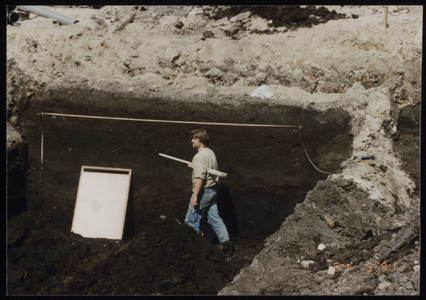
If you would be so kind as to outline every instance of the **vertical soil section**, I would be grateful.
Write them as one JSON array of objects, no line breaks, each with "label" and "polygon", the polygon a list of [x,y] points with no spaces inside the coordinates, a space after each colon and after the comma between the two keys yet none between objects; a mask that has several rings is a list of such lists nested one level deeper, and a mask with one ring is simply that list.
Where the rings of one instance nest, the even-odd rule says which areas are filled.
[{"label": "vertical soil section", "polygon": [[[11,220],[8,226],[8,292],[15,295],[40,294],[217,294],[262,248],[264,239],[276,231],[318,181],[324,177],[313,168],[306,157],[297,126],[303,126],[303,139],[311,159],[322,170],[338,170],[340,163],[351,154],[352,137],[349,133],[349,115],[341,110],[314,111],[293,104],[269,103],[264,100],[237,98],[216,98],[161,94],[156,96],[121,92],[119,86],[97,91],[80,86],[60,86],[41,91],[21,115],[21,127],[29,147],[28,156],[29,170],[27,180],[28,211]],[[70,232],[82,165],[132,169],[132,181],[123,240],[87,239]],[[187,165],[158,156],[162,153],[190,161],[195,153],[190,144],[190,130],[201,127],[206,129],[211,139],[210,146],[216,153],[220,170],[229,174],[221,182],[218,191],[218,206],[233,242],[233,247],[222,250],[211,227],[203,220],[201,226],[204,236],[198,235],[183,223],[191,191],[191,170]],[[281,128],[188,124],[88,118],[41,114],[42,112],[110,117],[180,121],[257,124],[297,125]],[[43,169],[41,174],[41,139],[43,135]]]},{"label": "vertical soil section", "polygon": [[7,156],[7,197],[8,219],[18,215],[27,209],[26,186],[26,177],[28,169],[28,145],[23,143],[11,149],[8,149]]},{"label": "vertical soil section", "polygon": [[398,130],[399,134],[395,137],[394,144],[395,150],[400,156],[403,163],[402,168],[412,178],[416,185],[415,195],[419,195],[419,186],[420,182],[419,178],[420,170],[420,131],[420,111],[421,105],[419,104],[414,106],[409,106],[402,108],[399,115]]},{"label": "vertical soil section", "polygon": [[[219,169],[229,174],[220,184],[218,204],[233,235],[261,239],[273,233],[293,210],[294,205],[303,201],[305,194],[324,176],[313,169],[305,155],[297,128],[280,128],[204,125],[130,121],[126,120],[94,119],[65,116],[35,115],[40,112],[52,112],[74,114],[84,111],[86,115],[173,120],[183,120],[201,122],[217,122],[248,123],[248,118],[252,123],[303,126],[303,136],[310,158],[321,168],[327,170],[337,170],[341,161],[350,155],[351,138],[348,134],[347,115],[338,109],[321,113],[321,125],[315,117],[320,113],[293,106],[258,104],[238,104],[225,106],[219,104],[182,101],[171,102],[167,95],[163,99],[139,98],[129,94],[120,95],[120,105],[107,93],[94,95],[84,88],[76,87],[69,97],[71,89],[58,89],[42,94],[24,114],[22,122],[23,132],[27,135],[31,150],[29,156],[30,165],[40,165],[41,122],[43,117],[44,152],[42,182],[38,182],[39,174],[35,170],[30,174],[28,195],[30,205],[51,214],[54,221],[71,224],[81,165],[105,167],[133,169],[133,186],[134,232],[138,233],[141,227],[162,215],[183,220],[189,202],[191,169],[183,164],[160,157],[159,152],[190,161],[195,153],[190,144],[189,130],[200,127],[206,128],[211,138],[210,147],[215,151],[219,164]],[[114,112],[109,109],[110,105],[116,105]],[[206,226],[205,230],[210,232],[210,227]]]}]

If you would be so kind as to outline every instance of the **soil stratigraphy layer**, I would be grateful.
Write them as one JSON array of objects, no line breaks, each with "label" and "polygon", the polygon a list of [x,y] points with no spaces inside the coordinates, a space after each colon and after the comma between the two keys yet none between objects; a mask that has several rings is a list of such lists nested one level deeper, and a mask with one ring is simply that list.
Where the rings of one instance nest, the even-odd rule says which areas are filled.
[{"label": "soil stratigraphy layer", "polygon": [[[36,115],[42,111],[74,114],[83,111],[88,115],[177,120],[199,121],[203,113],[209,116],[204,121],[221,121],[232,120],[237,123],[266,123],[304,125],[303,137],[313,160],[322,168],[336,169],[350,153],[351,137],[348,133],[348,114],[338,109],[331,109],[324,112],[306,109],[289,101],[272,103],[261,100],[199,96],[194,100],[183,95],[160,93],[153,96],[146,93],[130,93],[113,86],[93,92],[83,85],[49,86],[38,94],[23,113],[21,124],[30,148],[29,163],[33,166],[40,166],[40,144],[43,131],[43,170],[32,168],[28,175],[28,195],[29,211],[9,220],[9,290],[11,294],[148,294],[152,293],[173,294],[217,294],[262,248],[263,240],[276,230],[322,176],[315,171],[307,159],[297,127],[281,128],[268,128],[139,122],[120,120],[78,118],[69,116]],[[105,167],[132,168],[133,174],[124,241],[90,240],[70,233],[81,165]],[[190,130],[197,127],[206,127],[212,140],[210,145],[218,157],[220,170],[229,173],[218,188],[218,206],[235,246],[234,254],[224,254],[218,247],[218,241],[210,226],[204,220],[201,225],[204,236],[198,236],[183,223],[190,196],[190,169],[185,165],[159,157],[158,152],[189,160],[194,154],[190,144]]]},{"label": "soil stratigraphy layer", "polygon": [[[295,29],[301,27],[310,27],[332,20],[344,19],[347,15],[343,13],[338,13],[334,10],[331,11],[324,7],[308,6],[304,8],[298,6],[293,5],[289,6],[249,7],[236,6],[216,11],[213,17],[216,20],[226,17],[230,19],[241,13],[249,12],[252,14],[271,21],[270,26],[274,27],[285,26],[290,29]],[[271,30],[267,30],[270,34],[274,33]]]},{"label": "soil stratigraphy layer", "polygon": [[[263,239],[274,232],[293,211],[295,204],[303,201],[305,195],[323,176],[311,166],[303,148],[298,126],[303,126],[303,138],[311,159],[322,169],[337,170],[341,162],[350,156],[351,137],[348,133],[348,114],[338,109],[330,109],[324,112],[302,108],[289,102],[279,101],[274,104],[267,100],[255,100],[246,98],[197,96],[160,93],[151,96],[145,92],[133,93],[121,91],[119,85],[93,92],[84,85],[47,87],[28,107],[22,116],[21,124],[30,146],[29,163],[34,166],[41,164],[40,152],[41,134],[43,129],[43,167],[42,174],[35,169],[28,174],[28,201],[33,209],[44,209],[56,222],[71,224],[80,174],[81,166],[88,166],[132,169],[134,232],[139,233],[139,227],[163,215],[183,221],[191,192],[191,169],[184,164],[166,159],[157,154],[161,153],[190,161],[195,153],[190,143],[190,131],[199,127],[206,129],[211,139],[210,146],[216,155],[220,170],[229,175],[220,182],[218,204],[224,215],[225,222],[233,235]],[[107,117],[114,117],[176,121],[227,123],[231,120],[239,124],[273,124],[294,126],[281,128],[209,125],[154,122],[142,122],[127,120],[112,120]],[[88,115],[100,116],[106,119],[92,119],[66,116],[36,115],[41,112],[79,114]]]}]

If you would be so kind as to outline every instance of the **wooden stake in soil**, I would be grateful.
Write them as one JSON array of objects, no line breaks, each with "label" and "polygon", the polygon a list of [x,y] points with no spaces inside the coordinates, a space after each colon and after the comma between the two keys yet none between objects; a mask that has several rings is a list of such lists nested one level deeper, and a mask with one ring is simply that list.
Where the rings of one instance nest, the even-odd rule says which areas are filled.
[{"label": "wooden stake in soil", "polygon": [[331,229],[335,228],[335,224],[333,220],[329,214],[327,213],[325,213],[324,218],[326,222]]},{"label": "wooden stake in soil", "polygon": [[386,28],[388,27],[387,21],[388,15],[388,7],[385,7],[384,12],[384,18],[383,23]]}]

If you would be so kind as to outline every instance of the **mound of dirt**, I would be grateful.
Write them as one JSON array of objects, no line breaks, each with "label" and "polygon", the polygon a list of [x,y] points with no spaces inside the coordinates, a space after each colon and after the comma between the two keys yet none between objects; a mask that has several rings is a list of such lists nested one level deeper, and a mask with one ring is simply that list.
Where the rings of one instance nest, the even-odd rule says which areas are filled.
[{"label": "mound of dirt", "polygon": [[164,216],[145,226],[139,234],[129,240],[88,239],[54,226],[49,218],[41,211],[24,213],[20,223],[11,222],[8,231],[8,286],[10,295],[23,295],[106,294],[110,295],[131,294],[135,295],[164,294],[168,295],[191,294],[215,294],[231,281],[240,269],[249,263],[263,245],[255,241],[235,240],[234,251],[224,251],[204,237],[195,233],[192,228]]},{"label": "mound of dirt", "polygon": [[[333,175],[324,181],[320,181],[314,189],[309,192],[304,202],[297,205],[294,214],[288,217],[279,230],[266,239],[264,249],[255,258],[250,266],[244,268],[219,294],[224,295],[242,295],[253,294],[276,295],[399,295],[416,295],[420,289],[419,218],[420,214],[418,205],[403,213],[396,213],[378,201],[372,200],[366,191],[360,189],[344,175]],[[318,245],[323,245],[324,249],[319,249]]]}]

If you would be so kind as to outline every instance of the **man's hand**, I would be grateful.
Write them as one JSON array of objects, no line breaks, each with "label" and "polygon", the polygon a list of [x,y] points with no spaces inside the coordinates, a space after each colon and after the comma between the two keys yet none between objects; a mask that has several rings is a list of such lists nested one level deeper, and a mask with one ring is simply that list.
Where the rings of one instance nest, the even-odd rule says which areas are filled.
[{"label": "man's hand", "polygon": [[194,207],[198,205],[197,200],[197,196],[194,192],[194,194],[191,200],[191,203]]}]

